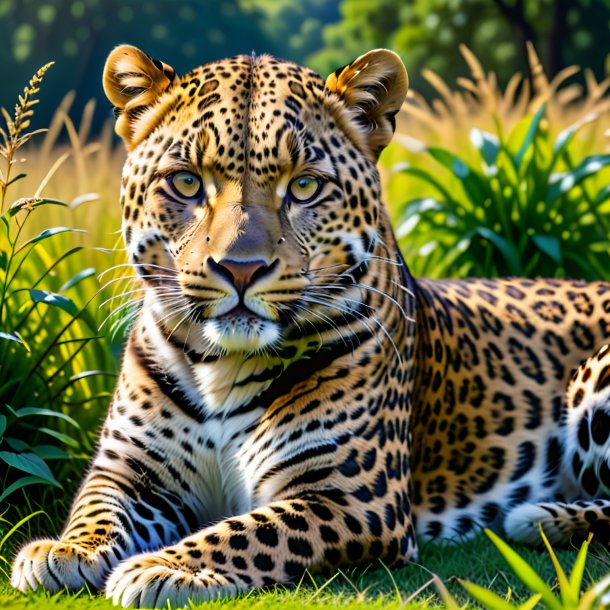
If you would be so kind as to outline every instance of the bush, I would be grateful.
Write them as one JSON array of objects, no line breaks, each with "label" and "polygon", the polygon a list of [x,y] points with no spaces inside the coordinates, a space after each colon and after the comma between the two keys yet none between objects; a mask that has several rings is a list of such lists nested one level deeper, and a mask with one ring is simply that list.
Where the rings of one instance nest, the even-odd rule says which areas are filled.
[{"label": "bush", "polygon": [[[403,114],[390,158],[393,163],[390,192],[398,238],[413,271],[435,277],[454,276],[566,276],[591,280],[610,279],[610,219],[607,214],[610,207],[610,155],[603,153],[603,134],[608,121],[609,100],[603,97],[610,82],[598,83],[586,72],[587,91],[582,97],[576,84],[560,88],[580,70],[569,68],[549,83],[530,45],[531,70],[534,77],[532,87],[517,74],[503,93],[498,90],[493,73],[485,76],[479,61],[463,46],[462,52],[471,69],[473,80],[459,79],[460,91],[453,91],[430,71],[424,75],[442,96],[430,107],[416,94],[412,94]],[[418,195],[407,199],[405,193]]]},{"label": "bush", "polygon": [[[54,163],[32,194],[9,203],[8,194],[27,181],[24,173],[14,174],[15,167],[24,160],[16,156],[31,138],[44,130],[28,131],[40,84],[51,63],[36,73],[20,97],[13,118],[3,109],[5,128],[0,130],[0,155],[4,163],[0,175],[0,458],[2,475],[0,482],[0,502],[17,502],[18,490],[30,486],[18,511],[40,502],[45,487],[61,488],[66,481],[81,477],[82,463],[69,458],[87,457],[90,453],[99,415],[98,404],[105,408],[113,382],[115,363],[109,344],[98,335],[99,322],[86,308],[97,292],[96,269],[87,264],[87,248],[73,243],[72,236],[81,231],[62,226],[49,228],[49,218],[54,208],[69,208],[65,202],[43,196],[42,192],[61,161]],[[43,230],[32,229],[33,218],[46,226]]]}]

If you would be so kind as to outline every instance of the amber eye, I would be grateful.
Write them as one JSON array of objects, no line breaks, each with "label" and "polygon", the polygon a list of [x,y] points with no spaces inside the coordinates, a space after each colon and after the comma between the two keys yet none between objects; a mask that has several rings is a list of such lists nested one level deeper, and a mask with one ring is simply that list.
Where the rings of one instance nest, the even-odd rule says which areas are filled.
[{"label": "amber eye", "polygon": [[202,193],[202,188],[203,184],[201,178],[188,171],[179,171],[166,177],[168,182],[176,194],[184,198],[191,199],[199,198]]},{"label": "amber eye", "polygon": [[301,203],[307,203],[314,199],[319,193],[323,184],[322,180],[312,175],[304,175],[295,178],[288,184],[288,195],[295,201]]}]

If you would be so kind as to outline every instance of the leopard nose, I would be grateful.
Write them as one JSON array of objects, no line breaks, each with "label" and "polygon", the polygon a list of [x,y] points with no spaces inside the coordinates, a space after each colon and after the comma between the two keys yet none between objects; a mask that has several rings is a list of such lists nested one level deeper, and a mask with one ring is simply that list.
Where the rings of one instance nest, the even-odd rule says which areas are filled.
[{"label": "leopard nose", "polygon": [[218,274],[222,276],[233,284],[241,294],[258,278],[265,274],[271,267],[265,260],[237,261],[230,259],[222,259],[217,262],[208,257],[208,266]]}]

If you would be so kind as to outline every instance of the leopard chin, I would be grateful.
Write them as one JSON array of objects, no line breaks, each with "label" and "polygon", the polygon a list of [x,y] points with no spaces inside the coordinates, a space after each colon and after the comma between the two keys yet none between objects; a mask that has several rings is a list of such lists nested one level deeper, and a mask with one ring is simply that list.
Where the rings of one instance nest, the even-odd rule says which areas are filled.
[{"label": "leopard chin", "polygon": [[237,314],[206,320],[203,326],[203,335],[213,346],[230,353],[240,352],[245,353],[253,353],[274,348],[278,345],[281,339],[281,330],[278,322],[249,315]]}]

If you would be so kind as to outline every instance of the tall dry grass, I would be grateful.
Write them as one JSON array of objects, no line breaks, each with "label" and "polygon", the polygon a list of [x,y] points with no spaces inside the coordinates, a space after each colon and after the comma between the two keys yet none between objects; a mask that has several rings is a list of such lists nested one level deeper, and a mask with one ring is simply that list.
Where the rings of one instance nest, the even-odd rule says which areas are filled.
[{"label": "tall dry grass", "polygon": [[[114,343],[99,334],[102,311],[99,306],[111,287],[101,287],[97,274],[110,263],[123,258],[122,251],[99,247],[115,245],[118,214],[104,214],[104,198],[118,198],[109,188],[111,171],[115,168],[120,176],[120,160],[107,131],[105,140],[88,143],[93,104],[87,106],[77,131],[68,114],[71,97],[66,98],[56,113],[50,131],[30,128],[36,105],[45,99],[40,89],[49,64],[38,70],[22,91],[12,113],[3,108],[0,135],[0,464],[0,532],[22,515],[65,499],[64,490],[75,484],[82,474],[82,464],[75,458],[86,459],[91,452],[100,420],[113,389],[120,340]],[[94,170],[99,163],[107,170],[104,177]],[[66,134],[66,145],[58,142],[63,130]],[[92,191],[100,186],[107,190],[103,194]]]},{"label": "tall dry grass", "polygon": [[[460,49],[469,75],[450,85],[428,69],[422,75],[438,94],[432,102],[425,99],[416,91],[411,91],[399,117],[396,138],[383,159],[383,175],[387,185],[386,199],[392,211],[406,259],[416,273],[434,276],[461,275],[493,275],[510,273],[513,268],[524,274],[581,275],[588,278],[608,277],[608,250],[609,204],[604,190],[610,180],[608,161],[610,117],[609,77],[598,83],[590,70],[570,66],[550,81],[545,75],[534,48],[529,45],[530,78],[516,73],[504,89],[499,87],[494,73],[485,71],[480,61],[463,45]],[[567,186],[572,175],[575,186],[555,198],[560,180]],[[569,257],[586,257],[581,265],[566,261],[562,248]],[[534,232],[530,239],[522,239],[520,235]],[[506,264],[509,250],[514,264]],[[548,250],[540,251],[533,238]]]}]

